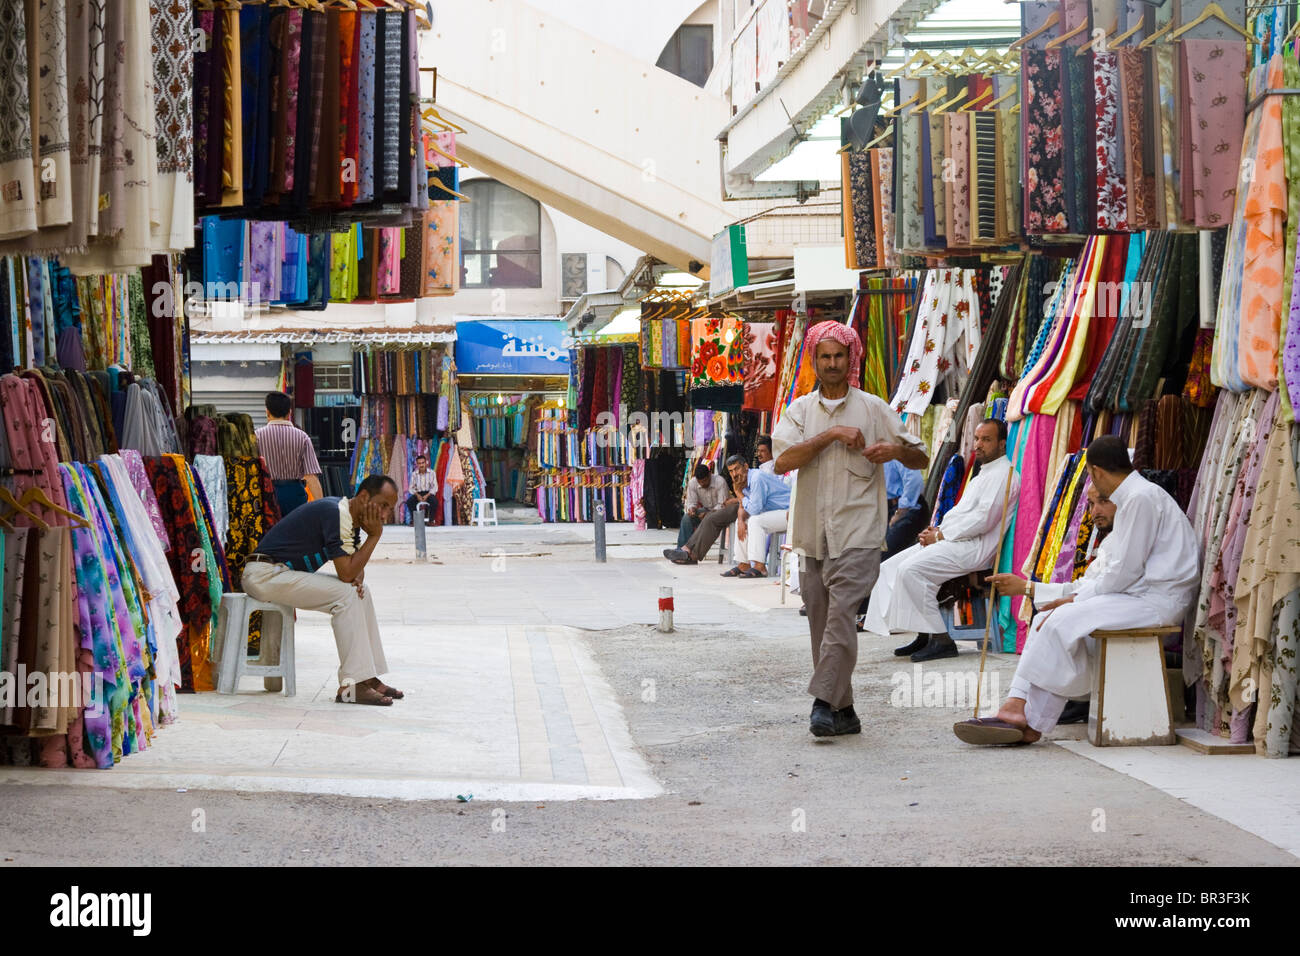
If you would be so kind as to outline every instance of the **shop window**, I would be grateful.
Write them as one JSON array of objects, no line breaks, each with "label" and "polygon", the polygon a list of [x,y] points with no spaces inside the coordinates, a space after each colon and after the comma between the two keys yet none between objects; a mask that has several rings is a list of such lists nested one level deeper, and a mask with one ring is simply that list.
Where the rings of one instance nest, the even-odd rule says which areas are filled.
[{"label": "shop window", "polygon": [[541,263],[541,208],[538,202],[515,189],[494,180],[475,180],[461,185],[461,190],[472,201],[462,205],[460,216],[461,228],[462,288],[538,288],[542,286]]},{"label": "shop window", "polygon": [[317,363],[313,365],[315,391],[342,392],[352,393],[353,388],[353,367],[351,362],[343,363]]},{"label": "shop window", "polygon": [[656,65],[661,68],[700,87],[705,85],[713,66],[713,29],[711,25],[684,24],[680,26],[661,53]]}]

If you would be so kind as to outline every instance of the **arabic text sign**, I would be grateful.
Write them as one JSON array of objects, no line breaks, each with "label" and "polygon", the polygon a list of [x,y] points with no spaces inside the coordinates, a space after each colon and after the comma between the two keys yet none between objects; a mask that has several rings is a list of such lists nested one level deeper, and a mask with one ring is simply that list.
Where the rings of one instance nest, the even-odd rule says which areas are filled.
[{"label": "arabic text sign", "polygon": [[569,343],[562,320],[490,320],[459,321],[455,353],[457,374],[569,375]]}]

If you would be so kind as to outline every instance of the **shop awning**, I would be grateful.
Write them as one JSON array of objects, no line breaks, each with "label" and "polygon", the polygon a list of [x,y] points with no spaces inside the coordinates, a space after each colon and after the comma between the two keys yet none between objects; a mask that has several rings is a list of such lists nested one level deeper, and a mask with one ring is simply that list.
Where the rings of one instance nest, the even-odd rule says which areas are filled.
[{"label": "shop awning", "polygon": [[252,344],[348,344],[365,347],[448,344],[456,342],[455,329],[439,328],[423,330],[373,330],[327,331],[306,329],[254,330],[227,332],[192,331],[190,337],[191,344],[215,345]]}]

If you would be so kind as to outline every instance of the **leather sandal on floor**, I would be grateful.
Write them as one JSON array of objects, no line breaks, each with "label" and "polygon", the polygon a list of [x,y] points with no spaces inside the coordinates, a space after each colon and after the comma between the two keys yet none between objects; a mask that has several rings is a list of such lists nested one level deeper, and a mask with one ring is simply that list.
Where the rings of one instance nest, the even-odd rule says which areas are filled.
[{"label": "leather sandal on floor", "polygon": [[994,717],[983,717],[959,722],[953,725],[954,734],[963,742],[980,745],[1018,745],[1030,743],[1024,739],[1025,729]]},{"label": "leather sandal on floor", "polygon": [[336,695],[335,702],[340,703],[380,706],[392,706],[393,698],[372,687],[355,684],[347,688],[341,688]]},{"label": "leather sandal on floor", "polygon": [[404,692],[385,684],[381,682],[375,688],[378,692],[395,700],[399,700],[404,699]]},{"label": "leather sandal on floor", "polygon": [[752,567],[738,575],[739,577],[748,578],[766,578],[768,574],[759,571],[755,568]]},{"label": "leather sandal on floor", "polygon": [[730,578],[746,576],[746,571],[742,571],[738,565],[729,570],[720,574],[720,576]]}]

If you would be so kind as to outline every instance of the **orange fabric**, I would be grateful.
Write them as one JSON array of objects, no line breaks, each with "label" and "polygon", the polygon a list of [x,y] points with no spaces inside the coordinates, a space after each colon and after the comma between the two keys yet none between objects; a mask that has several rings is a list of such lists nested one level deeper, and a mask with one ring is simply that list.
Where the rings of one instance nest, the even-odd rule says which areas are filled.
[{"label": "orange fabric", "polygon": [[[1245,383],[1269,390],[1277,388],[1277,360],[1283,298],[1285,219],[1287,203],[1282,136],[1282,96],[1267,97],[1261,108],[1259,139],[1252,178],[1248,180],[1244,214],[1246,230],[1241,297],[1241,317],[1238,335],[1239,368]],[[1266,88],[1281,88],[1284,84],[1282,56],[1278,53],[1269,62]]]}]

